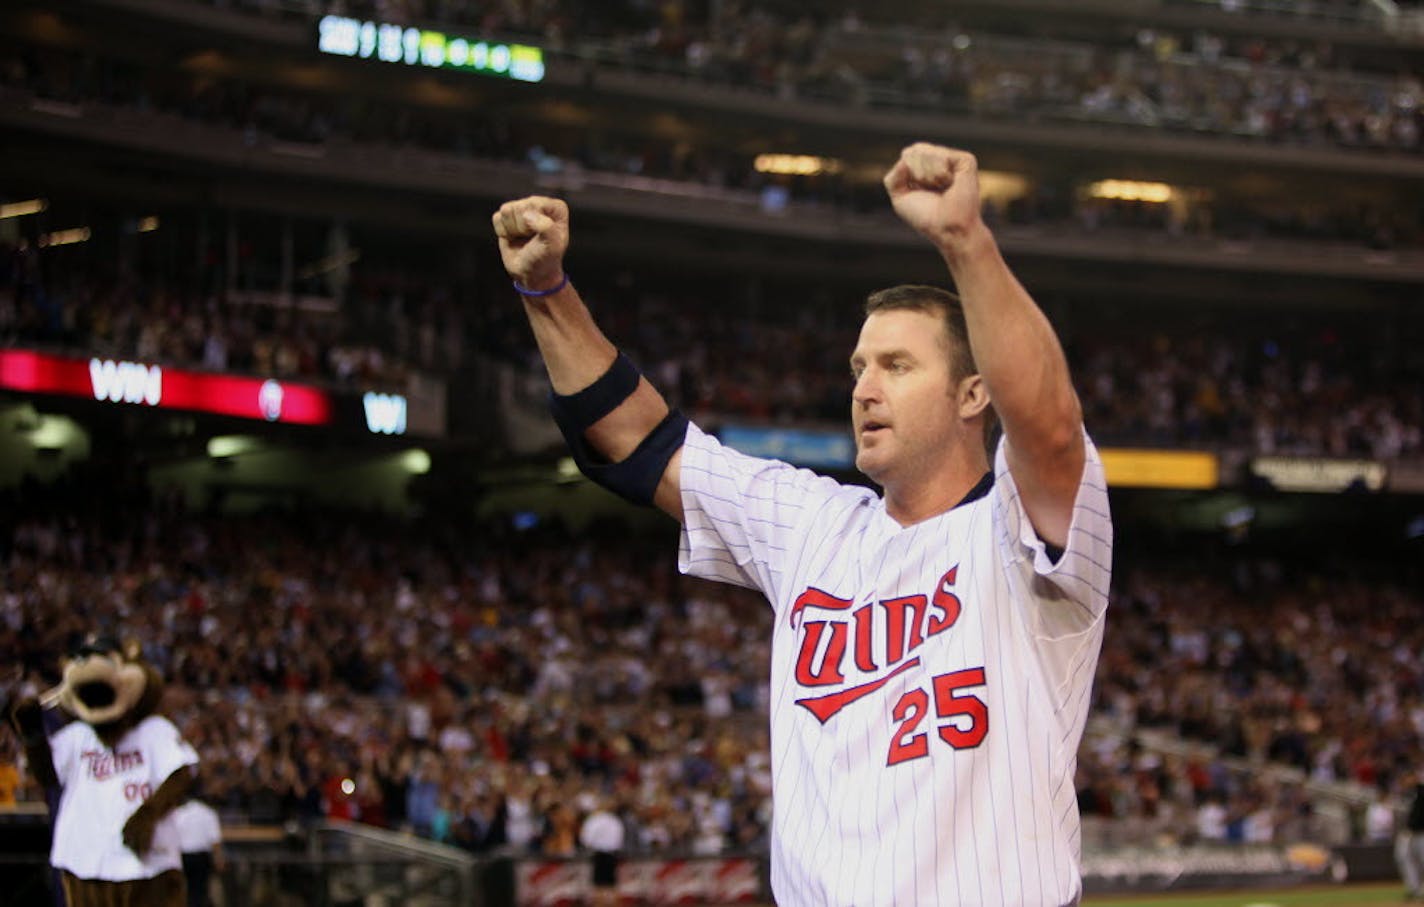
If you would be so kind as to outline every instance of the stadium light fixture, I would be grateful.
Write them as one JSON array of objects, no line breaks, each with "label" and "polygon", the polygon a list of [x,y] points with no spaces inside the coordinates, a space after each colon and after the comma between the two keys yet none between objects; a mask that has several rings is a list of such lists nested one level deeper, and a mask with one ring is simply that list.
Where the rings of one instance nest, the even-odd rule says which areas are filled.
[{"label": "stadium light fixture", "polygon": [[1165,183],[1110,179],[1093,182],[1089,187],[1089,195],[1094,198],[1129,201],[1140,201],[1152,203],[1166,203],[1172,199],[1174,192],[1173,186]]},{"label": "stadium light fixture", "polygon": [[219,435],[209,439],[206,446],[206,450],[209,457],[216,460],[220,460],[241,454],[252,452],[260,448],[261,442],[255,437],[243,435]]},{"label": "stadium light fixture", "polygon": [[581,481],[582,477],[581,471],[572,457],[561,457],[556,465],[555,474],[555,481],[561,484]]},{"label": "stadium light fixture", "polygon": [[48,200],[38,198],[11,203],[0,204],[0,219],[6,219],[40,213],[48,209]]},{"label": "stadium light fixture", "polygon": [[42,234],[39,238],[38,243],[40,247],[49,247],[82,243],[88,241],[91,237],[91,230],[87,227],[79,227]]},{"label": "stadium light fixture", "polygon": [[413,475],[422,475],[428,473],[431,467],[431,459],[428,453],[422,449],[415,448],[406,451],[400,455],[400,463],[404,469]]},{"label": "stadium light fixture", "polygon": [[981,198],[994,201],[1002,204],[1023,197],[1028,193],[1030,186],[1028,178],[1021,174],[1003,171],[987,170],[980,170],[978,176],[979,186]]},{"label": "stadium light fixture", "polygon": [[30,441],[35,450],[62,450],[72,445],[83,433],[75,421],[65,416],[53,415],[40,415],[35,426],[30,435]]},{"label": "stadium light fixture", "polygon": [[758,172],[782,175],[815,176],[823,173],[832,174],[839,173],[844,165],[840,160],[809,155],[769,153],[758,155],[754,161],[755,168]]}]

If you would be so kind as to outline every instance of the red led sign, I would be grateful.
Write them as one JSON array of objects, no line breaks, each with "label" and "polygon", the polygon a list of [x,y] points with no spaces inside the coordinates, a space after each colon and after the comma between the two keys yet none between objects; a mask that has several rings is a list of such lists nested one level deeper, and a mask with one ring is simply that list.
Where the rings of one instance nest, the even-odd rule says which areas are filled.
[{"label": "red led sign", "polygon": [[248,419],[307,425],[329,425],[332,421],[332,403],[328,393],[312,387],[273,380],[185,371],[132,361],[65,357],[24,350],[0,350],[0,389],[90,398],[96,401],[203,412]]}]

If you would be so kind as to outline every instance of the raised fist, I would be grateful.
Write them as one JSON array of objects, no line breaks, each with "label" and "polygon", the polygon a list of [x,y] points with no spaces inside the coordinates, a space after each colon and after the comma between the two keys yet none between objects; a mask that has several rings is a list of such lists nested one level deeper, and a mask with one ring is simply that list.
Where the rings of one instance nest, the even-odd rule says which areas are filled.
[{"label": "raised fist", "polygon": [[510,276],[523,286],[535,291],[550,289],[559,283],[563,275],[563,258],[569,243],[569,212],[567,204],[561,200],[542,196],[531,196],[503,204],[493,215],[492,220],[504,265]]},{"label": "raised fist", "polygon": [[917,143],[902,150],[900,158],[884,177],[884,184],[898,216],[928,238],[943,252],[953,252],[981,223],[977,163],[973,155],[965,151],[924,143]]}]

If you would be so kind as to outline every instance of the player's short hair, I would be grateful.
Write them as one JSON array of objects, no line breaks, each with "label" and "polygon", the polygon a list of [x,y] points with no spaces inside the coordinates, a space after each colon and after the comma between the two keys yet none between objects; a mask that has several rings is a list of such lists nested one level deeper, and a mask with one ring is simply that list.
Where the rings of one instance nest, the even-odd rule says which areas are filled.
[{"label": "player's short hair", "polygon": [[941,315],[950,341],[951,376],[958,381],[977,372],[969,343],[967,325],[962,304],[958,296],[951,292],[934,286],[906,284],[879,290],[870,294],[866,299],[865,312],[867,316],[881,311],[894,310],[909,310]]},{"label": "player's short hair", "polygon": [[[881,311],[908,310],[941,315],[949,341],[950,371],[951,377],[956,383],[978,371],[969,342],[968,330],[962,302],[956,294],[938,287],[926,285],[904,284],[872,292],[866,299],[865,312],[867,316]],[[992,404],[985,409],[984,440],[986,450],[992,459],[998,436],[998,418]]]}]

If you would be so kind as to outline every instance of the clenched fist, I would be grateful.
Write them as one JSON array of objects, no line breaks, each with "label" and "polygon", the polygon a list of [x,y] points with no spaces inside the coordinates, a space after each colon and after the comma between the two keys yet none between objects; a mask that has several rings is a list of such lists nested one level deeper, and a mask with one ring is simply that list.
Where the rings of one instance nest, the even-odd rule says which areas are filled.
[{"label": "clenched fist", "polygon": [[504,265],[510,276],[523,286],[532,290],[544,290],[556,286],[563,277],[563,258],[569,243],[569,208],[562,200],[540,196],[531,196],[503,204],[493,215],[492,220]]},{"label": "clenched fist", "polygon": [[900,158],[884,177],[884,184],[898,216],[928,238],[945,254],[952,254],[981,227],[977,161],[973,155],[965,151],[924,143],[917,143],[902,150]]}]

